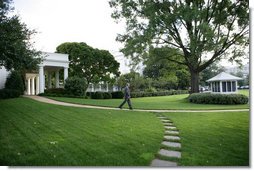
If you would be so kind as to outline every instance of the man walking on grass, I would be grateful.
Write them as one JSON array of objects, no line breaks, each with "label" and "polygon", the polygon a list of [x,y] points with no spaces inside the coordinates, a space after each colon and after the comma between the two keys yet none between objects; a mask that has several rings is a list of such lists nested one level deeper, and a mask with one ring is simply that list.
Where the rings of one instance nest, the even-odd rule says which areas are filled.
[{"label": "man walking on grass", "polygon": [[124,101],[122,103],[119,107],[121,110],[122,108],[122,107],[127,101],[130,110],[132,110],[132,108],[130,99],[131,97],[130,96],[130,92],[129,85],[130,87],[129,83],[127,83],[125,88],[124,89]]}]

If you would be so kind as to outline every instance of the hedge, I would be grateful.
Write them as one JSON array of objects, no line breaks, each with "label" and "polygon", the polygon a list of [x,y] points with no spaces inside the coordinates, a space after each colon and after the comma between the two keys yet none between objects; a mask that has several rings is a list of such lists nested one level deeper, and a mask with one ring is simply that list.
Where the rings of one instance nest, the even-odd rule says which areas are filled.
[{"label": "hedge", "polygon": [[8,89],[0,89],[0,99],[4,99],[13,98],[19,97],[21,94],[20,90]]},{"label": "hedge", "polygon": [[131,92],[131,97],[134,98],[141,97],[145,97],[160,96],[167,96],[171,95],[184,94],[188,94],[188,90],[171,90],[169,91],[153,92]]},{"label": "hedge", "polygon": [[43,92],[47,94],[60,94],[58,95],[63,94],[67,94],[66,90],[63,88],[50,88],[52,89],[47,89]]},{"label": "hedge", "polygon": [[111,92],[112,98],[115,99],[122,99],[124,97],[124,93],[121,91],[117,91],[115,92]]},{"label": "hedge", "polygon": [[190,95],[189,98],[188,98],[191,103],[206,104],[221,104],[225,105],[236,104],[247,104],[249,99],[248,98],[247,96],[240,94],[220,94],[202,93],[194,93]]}]

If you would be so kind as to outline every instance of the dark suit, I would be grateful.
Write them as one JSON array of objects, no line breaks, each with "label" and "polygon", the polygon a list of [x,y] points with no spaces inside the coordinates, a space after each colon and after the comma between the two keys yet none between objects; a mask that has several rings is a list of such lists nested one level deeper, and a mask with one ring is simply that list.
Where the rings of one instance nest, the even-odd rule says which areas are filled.
[{"label": "dark suit", "polygon": [[132,109],[132,107],[130,99],[130,91],[128,86],[127,85],[124,89],[124,100],[120,106],[119,107],[119,108],[123,108],[121,107],[127,102],[130,109]]}]

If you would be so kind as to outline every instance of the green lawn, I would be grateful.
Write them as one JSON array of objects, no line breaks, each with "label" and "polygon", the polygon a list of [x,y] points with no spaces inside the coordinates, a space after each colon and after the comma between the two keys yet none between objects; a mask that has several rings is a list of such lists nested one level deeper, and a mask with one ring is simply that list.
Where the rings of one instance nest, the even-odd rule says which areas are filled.
[{"label": "green lawn", "polygon": [[[214,109],[238,109],[249,108],[249,104],[241,105],[223,105],[199,104],[189,103],[187,98],[189,94],[185,94],[181,95],[164,96],[156,97],[151,97],[135,98],[131,98],[133,107],[137,109],[184,109],[199,110]],[[73,103],[82,104],[101,106],[118,107],[124,99],[86,99],[78,98],[56,97],[47,97],[55,100]],[[126,108],[128,107],[127,102],[125,106]]]},{"label": "green lawn", "polygon": [[238,90],[238,93],[241,94],[245,95],[249,97],[250,96],[249,92],[250,91],[246,89],[244,90]]},{"label": "green lawn", "polygon": [[18,98],[16,99],[0,100],[0,118],[1,122],[0,127],[0,165],[7,165],[11,166],[22,165],[52,166],[56,165],[75,166],[138,166],[149,165],[155,154],[159,149],[163,136],[163,126],[153,113],[148,113],[124,111],[118,111],[100,110],[60,106],[42,103],[25,98]]},{"label": "green lawn", "polygon": [[[16,165],[42,166],[148,166],[160,148],[164,130],[161,122],[157,119],[153,113],[115,110],[104,110],[68,107],[42,103],[26,98],[15,98],[17,99],[0,100],[0,165],[18,166]],[[249,166],[249,112],[224,112],[222,113],[162,113],[171,119],[180,131],[182,159],[177,160],[181,166]]]},{"label": "green lawn", "polygon": [[175,124],[179,130],[181,138],[182,150],[182,158],[179,163],[184,166],[249,166],[249,112],[225,112],[223,113],[168,113],[164,115],[170,118]]}]

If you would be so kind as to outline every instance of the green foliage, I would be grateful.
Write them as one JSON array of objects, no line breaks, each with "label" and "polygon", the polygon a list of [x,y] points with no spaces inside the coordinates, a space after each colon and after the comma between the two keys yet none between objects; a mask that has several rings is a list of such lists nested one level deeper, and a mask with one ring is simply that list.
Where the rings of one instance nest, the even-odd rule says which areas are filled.
[{"label": "green foliage", "polygon": [[249,4],[248,0],[238,1],[225,0],[221,1],[180,1],[176,0],[168,1],[161,1],[157,0],[153,1],[121,0],[111,0],[109,3],[111,8],[113,8],[112,16],[116,21],[123,20],[126,22],[126,32],[117,36],[117,41],[124,43],[123,53],[131,58],[134,64],[137,64],[145,59],[151,47],[166,47],[177,48],[184,58],[172,56],[170,60],[176,63],[186,65],[190,73],[191,79],[191,92],[199,92],[199,73],[205,69],[215,61],[219,61],[223,58],[233,61],[240,62],[244,56],[244,51],[249,43]]},{"label": "green foliage", "polygon": [[206,104],[224,104],[228,105],[239,104],[247,104],[249,99],[248,98],[248,97],[242,94],[220,94],[202,93],[194,93],[189,96],[189,100],[191,103]]},{"label": "green foliage", "polygon": [[112,94],[109,92],[104,92],[103,94],[103,98],[106,99],[112,99]]},{"label": "green foliage", "polygon": [[65,81],[65,85],[64,87],[67,93],[75,96],[84,96],[85,94],[86,89],[87,85],[86,81],[82,78],[80,78],[75,76],[73,77],[68,77]]},{"label": "green foliage", "polygon": [[115,99],[122,99],[124,97],[124,93],[121,91],[117,91],[115,92],[111,92],[112,98]]},{"label": "green foliage", "polygon": [[91,98],[94,99],[104,99],[104,95],[103,92],[96,92],[92,94]]},{"label": "green foliage", "polygon": [[21,93],[19,94],[23,94],[25,89],[24,83],[21,75],[20,72],[16,71],[12,71],[9,75],[6,80],[5,87],[6,89],[10,89],[17,90]]},{"label": "green foliage", "polygon": [[171,90],[169,91],[161,91],[155,92],[157,91],[144,92],[140,91],[142,92],[131,92],[131,96],[132,98],[145,97],[160,96],[167,96],[171,95],[184,94],[188,94],[188,90]]},{"label": "green foliage", "polygon": [[37,65],[40,61],[39,57],[40,53],[33,48],[33,45],[29,38],[36,33],[34,30],[29,30],[25,24],[21,22],[19,16],[15,15],[11,15],[12,9],[13,9],[11,5],[12,0],[2,0],[0,3],[0,33],[1,31],[0,38],[0,66],[4,66],[8,70],[14,69],[17,70],[21,70],[25,69],[27,70],[36,69]]},{"label": "green foliage", "polygon": [[182,62],[184,59],[182,54],[177,49],[165,47],[161,47],[159,48],[151,48],[145,59],[145,63],[144,61],[145,67],[143,72],[144,76],[144,77],[153,79],[153,86],[158,89],[170,90],[171,89],[186,89],[190,86],[190,82],[189,78],[190,76],[187,67],[183,65],[174,62],[175,59],[180,58]]},{"label": "green foliage", "polygon": [[117,82],[116,82],[118,86],[122,88],[126,86],[126,83],[130,83],[130,90],[133,91],[139,91],[144,90],[148,88],[149,88],[149,79],[146,79],[138,73],[134,71],[129,72],[131,73],[124,74],[120,76],[117,80]]},{"label": "green foliage", "polygon": [[88,86],[90,82],[97,83],[100,81],[107,81],[109,82],[113,80],[112,76],[117,77],[115,76],[119,76],[119,68],[120,64],[115,60],[113,55],[108,51],[104,50],[95,49],[83,42],[79,43],[75,42],[65,42],[67,43],[63,43],[57,47],[56,52],[69,54],[69,75],[72,76],[77,76],[85,78]]},{"label": "green foliage", "polygon": [[19,90],[13,89],[0,89],[0,99],[4,99],[13,98],[19,97],[21,94]]},{"label": "green foliage", "polygon": [[47,89],[43,92],[47,94],[48,93],[62,94],[66,94],[66,90],[63,88],[49,88],[51,89]]},{"label": "green foliage", "polygon": [[204,70],[200,73],[200,85],[204,86],[209,84],[206,81],[211,78],[222,72],[225,72],[225,67],[222,66],[215,62],[216,63],[214,63],[209,66]]}]

